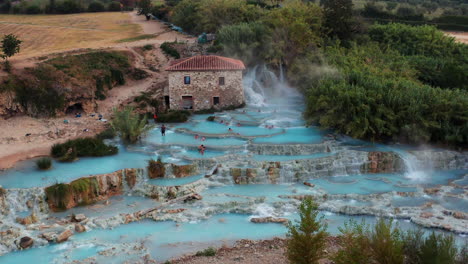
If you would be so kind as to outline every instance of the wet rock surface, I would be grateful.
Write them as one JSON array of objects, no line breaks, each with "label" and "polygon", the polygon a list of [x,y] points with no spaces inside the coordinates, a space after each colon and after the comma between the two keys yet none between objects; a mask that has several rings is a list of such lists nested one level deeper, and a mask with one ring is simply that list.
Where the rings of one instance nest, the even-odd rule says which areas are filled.
[{"label": "wet rock surface", "polygon": [[31,237],[29,237],[25,236],[27,237],[23,237],[20,239],[19,246],[23,249],[24,249],[28,248],[32,246],[34,241],[33,240]]}]

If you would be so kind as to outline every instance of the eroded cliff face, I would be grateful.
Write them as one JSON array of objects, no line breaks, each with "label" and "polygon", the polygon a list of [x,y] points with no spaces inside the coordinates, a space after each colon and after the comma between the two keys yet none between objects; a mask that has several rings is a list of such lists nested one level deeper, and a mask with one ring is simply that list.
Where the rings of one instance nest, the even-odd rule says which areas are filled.
[{"label": "eroded cliff face", "polygon": [[393,152],[368,152],[368,162],[364,163],[361,167],[361,173],[390,173],[401,172],[405,169],[404,162],[399,155]]},{"label": "eroded cliff face", "polygon": [[128,51],[94,51],[94,52],[74,54],[62,54],[53,58],[38,63],[33,67],[21,69],[15,69],[12,74],[0,80],[0,117],[8,118],[20,114],[25,114],[33,116],[50,116],[68,114],[77,112],[91,113],[96,111],[98,101],[105,99],[108,91],[114,87],[125,84],[129,80],[140,80],[148,77],[149,73],[135,67],[137,63],[134,54]]}]

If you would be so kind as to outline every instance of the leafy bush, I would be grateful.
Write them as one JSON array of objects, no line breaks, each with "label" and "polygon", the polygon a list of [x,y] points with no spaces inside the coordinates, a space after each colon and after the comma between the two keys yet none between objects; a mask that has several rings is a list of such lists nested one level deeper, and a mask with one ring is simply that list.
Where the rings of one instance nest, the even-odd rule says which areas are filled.
[{"label": "leafy bush", "polygon": [[388,264],[403,264],[404,259],[403,248],[403,242],[400,230],[394,226],[392,220],[387,221],[382,218],[375,224],[373,231],[369,235],[370,248],[374,258],[377,263]]},{"label": "leafy bush", "polygon": [[96,1],[92,1],[88,6],[88,12],[104,12],[105,10],[104,4],[102,2]]},{"label": "leafy bush", "polygon": [[50,158],[44,157],[46,158],[41,158],[36,161],[36,166],[37,164],[38,169],[43,170],[47,170],[51,168],[52,166],[52,160]]},{"label": "leafy bush", "polygon": [[114,116],[111,122],[111,126],[125,143],[136,143],[140,138],[144,134],[152,128],[149,124],[148,126],[146,117],[140,118],[138,114],[135,113],[132,107],[127,106],[122,110],[120,111],[116,109],[114,111]]},{"label": "leafy bush", "polygon": [[110,146],[105,144],[102,139],[98,138],[80,138],[66,141],[65,143],[53,145],[51,151],[51,156],[58,159],[62,161],[73,161],[77,157],[97,157],[104,156],[113,155],[117,154],[118,148],[114,146]]},{"label": "leafy bush", "polygon": [[113,1],[109,3],[108,7],[108,11],[115,12],[121,11],[121,6],[120,2],[116,1]]},{"label": "leafy bush", "polygon": [[172,110],[165,113],[163,113],[159,114],[157,121],[161,123],[177,123],[186,122],[191,114],[190,113],[189,111],[176,111]]},{"label": "leafy bush", "polygon": [[370,28],[369,35],[371,39],[380,42],[383,48],[391,48],[397,50],[403,55],[410,56],[408,59],[418,72],[418,78],[422,81],[430,85],[445,88],[459,88],[468,90],[468,76],[466,73],[468,70],[468,46],[460,43],[455,42],[453,38],[446,36],[444,33],[433,26],[412,26],[401,24],[388,24],[386,25],[375,25]]},{"label": "leafy bush", "polygon": [[153,45],[149,44],[146,45],[145,46],[144,44],[143,49],[149,51],[147,50],[151,50],[155,47]]},{"label": "leafy bush", "polygon": [[224,53],[242,59],[243,62],[249,65],[255,63],[268,57],[268,55],[271,51],[272,46],[271,39],[271,33],[269,28],[263,24],[258,22],[252,22],[248,23],[242,23],[234,25],[227,25],[222,27],[217,34],[217,40],[223,48]]},{"label": "leafy bush", "polygon": [[360,223],[350,220],[349,222],[345,222],[343,228],[340,227],[339,230],[341,233],[341,237],[340,244],[342,247],[332,256],[332,260],[337,264],[353,264],[372,263],[372,252],[368,249],[370,249],[370,242],[368,238],[369,230],[364,221]]},{"label": "leafy bush", "polygon": [[210,116],[205,120],[212,122],[215,120],[215,116]]},{"label": "leafy bush", "polygon": [[[409,231],[404,237],[406,259],[406,263],[411,264],[435,264],[456,263],[457,251],[453,236],[449,235],[441,235],[443,234],[436,235],[433,231],[425,240],[423,237],[423,233],[420,229],[419,231]],[[460,257],[463,253],[461,251]]]},{"label": "leafy bush", "polygon": [[149,77],[149,74],[145,71],[141,69],[137,68],[136,68],[132,71],[132,75],[131,73],[133,79],[137,80],[141,80],[146,78]]},{"label": "leafy bush", "polygon": [[180,57],[180,55],[178,51],[170,44],[173,44],[169,42],[165,42],[161,44],[160,47],[165,54],[172,57],[176,59],[179,59]]},{"label": "leafy bush", "polygon": [[289,231],[287,235],[287,245],[286,254],[289,261],[296,264],[317,264],[318,262],[324,255],[323,251],[326,245],[325,240],[328,235],[326,231],[326,225],[323,220],[323,217],[318,218],[318,214],[317,205],[313,202],[311,198],[307,198],[299,205],[299,214],[300,220],[294,225],[290,222],[288,226]]},{"label": "leafy bush", "polygon": [[195,256],[215,256],[217,251],[215,248],[211,247],[210,247],[206,249],[205,250],[196,252]]},{"label": "leafy bush", "polygon": [[96,135],[96,138],[103,139],[101,140],[108,139],[113,139],[116,135],[115,131],[111,128],[107,128],[107,129],[103,131]]},{"label": "leafy bush", "polygon": [[42,11],[40,7],[36,5],[31,5],[26,8],[26,12],[24,13],[29,14],[38,14],[42,13]]},{"label": "leafy bush", "polygon": [[455,90],[445,90],[424,85],[416,80],[416,73],[404,56],[395,51],[388,48],[384,49],[375,44],[368,44],[364,46],[355,45],[349,49],[336,46],[327,47],[326,52],[329,62],[340,69],[341,76],[324,78],[316,87],[310,86],[307,92],[307,109],[305,114],[309,121],[316,122],[325,127],[336,129],[340,132],[358,138],[377,140],[386,140],[391,139],[413,143],[437,142],[455,145],[466,145],[468,141],[468,97],[465,91]]},{"label": "leafy bush", "polygon": [[62,2],[58,2],[55,9],[56,13],[61,14],[67,14],[78,13],[82,12],[82,8],[80,4],[76,1],[72,0],[66,0]]}]

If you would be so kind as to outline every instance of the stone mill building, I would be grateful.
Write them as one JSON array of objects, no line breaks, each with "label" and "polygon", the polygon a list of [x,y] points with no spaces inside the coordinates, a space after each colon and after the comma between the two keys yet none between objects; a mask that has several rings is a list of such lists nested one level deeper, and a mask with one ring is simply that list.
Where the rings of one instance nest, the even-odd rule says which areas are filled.
[{"label": "stone mill building", "polygon": [[170,109],[179,110],[198,110],[214,108],[220,109],[232,106],[238,106],[244,103],[244,94],[242,82],[242,73],[245,67],[242,61],[225,57],[210,55],[202,55],[175,60],[166,69],[168,72],[169,85],[165,92],[165,103]]}]

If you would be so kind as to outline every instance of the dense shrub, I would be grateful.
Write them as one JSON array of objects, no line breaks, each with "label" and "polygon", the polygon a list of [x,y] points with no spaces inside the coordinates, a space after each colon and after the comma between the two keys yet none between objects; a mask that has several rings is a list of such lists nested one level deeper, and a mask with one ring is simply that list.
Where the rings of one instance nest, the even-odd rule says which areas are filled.
[{"label": "dense shrub", "polygon": [[50,158],[44,157],[46,158],[41,158],[36,161],[37,168],[41,170],[47,170],[51,168],[52,166],[52,160]]},{"label": "dense shrub", "polygon": [[148,45],[144,45],[143,48],[144,50],[148,51],[153,49],[155,47],[151,44],[146,44]]},{"label": "dense shrub", "polygon": [[209,116],[209,118],[208,116],[206,120],[212,122],[215,120],[215,116]]},{"label": "dense shrub", "polygon": [[180,57],[180,55],[178,51],[171,45],[173,43],[169,42],[165,42],[161,44],[160,47],[165,54],[172,57],[176,59],[179,59]]},{"label": "dense shrub", "polygon": [[190,116],[191,115],[189,111],[180,111],[170,110],[172,111],[167,111],[169,112],[159,114],[157,121],[161,123],[177,123],[186,122]]},{"label": "dense shrub", "polygon": [[217,34],[217,40],[222,47],[225,54],[239,58],[247,65],[251,65],[257,63],[260,61],[268,59],[272,46],[270,34],[271,34],[270,29],[264,24],[257,22],[252,22],[250,23],[244,23],[233,25],[227,25],[222,27]]},{"label": "dense shrub", "polygon": [[355,264],[372,263],[372,252],[368,249],[370,249],[370,242],[368,238],[369,232],[368,226],[364,222],[358,223],[352,220],[344,223],[344,227],[340,227],[339,230],[341,233],[340,239],[341,248],[331,257],[335,264]]},{"label": "dense shrub", "polygon": [[456,43],[453,38],[446,36],[443,32],[432,26],[412,26],[401,24],[388,24],[386,25],[375,25],[370,28],[369,33],[370,38],[382,44],[383,49],[389,47],[399,51],[403,55],[412,56],[408,58],[418,72],[418,78],[422,81],[430,85],[445,88],[459,88],[468,90],[468,59],[468,46],[460,43]]},{"label": "dense shrub", "polygon": [[116,135],[115,131],[111,128],[108,128],[104,130],[95,136],[98,138],[102,140],[107,139],[113,139]]},{"label": "dense shrub", "polygon": [[81,6],[77,1],[71,0],[66,0],[62,2],[58,2],[55,9],[56,13],[61,14],[66,14],[79,13],[83,10]]},{"label": "dense shrub", "polygon": [[35,5],[31,5],[27,7],[25,13],[28,14],[39,14],[43,12],[39,6]]},{"label": "dense shrub", "polygon": [[315,87],[310,87],[308,91],[306,116],[310,121],[315,122],[325,127],[337,129],[339,132],[359,138],[377,140],[392,139],[415,143],[438,142],[448,144],[459,145],[468,144],[468,97],[465,91],[453,90],[444,90],[421,84],[415,80],[417,72],[412,69],[410,64],[405,57],[390,49],[383,50],[376,45],[368,44],[364,46],[354,46],[349,49],[341,47],[328,47],[326,53],[328,61],[340,69],[341,76],[326,78]]},{"label": "dense shrub", "polygon": [[425,238],[423,230],[410,230],[405,233],[400,230],[398,226],[393,225],[392,221],[387,221],[381,218],[370,231],[364,220],[361,224],[351,221],[345,223],[344,228],[339,228],[341,232],[340,241],[340,249],[331,257],[335,264],[343,264],[348,263],[352,264],[371,263],[396,264],[446,264],[465,263],[466,258],[465,247],[458,251],[452,235],[445,235],[441,234],[437,235],[433,232]]},{"label": "dense shrub", "polygon": [[211,247],[210,247],[206,249],[205,250],[196,252],[195,256],[215,256],[217,251],[215,248]]},{"label": "dense shrub", "polygon": [[300,219],[295,225],[290,222],[288,225],[287,244],[286,254],[289,261],[296,264],[317,264],[320,259],[324,256],[324,251],[326,244],[325,238],[329,235],[326,231],[326,224],[323,220],[323,217],[319,218],[318,215],[317,205],[313,202],[311,198],[304,199],[299,207],[299,215]]},{"label": "dense shrub", "polygon": [[73,161],[77,157],[98,157],[103,156],[114,155],[118,153],[118,148],[114,146],[106,145],[101,138],[92,138],[82,138],[71,140],[61,144],[56,144],[52,146],[51,152],[51,156],[58,159],[62,161]]},{"label": "dense shrub", "polygon": [[96,1],[92,1],[88,6],[88,12],[104,12],[105,10],[104,4],[102,2]]},{"label": "dense shrub", "polygon": [[116,1],[112,1],[114,2],[110,2],[108,6],[108,11],[115,12],[121,11],[121,6],[120,2]]}]

